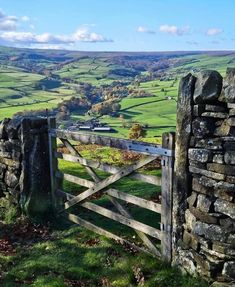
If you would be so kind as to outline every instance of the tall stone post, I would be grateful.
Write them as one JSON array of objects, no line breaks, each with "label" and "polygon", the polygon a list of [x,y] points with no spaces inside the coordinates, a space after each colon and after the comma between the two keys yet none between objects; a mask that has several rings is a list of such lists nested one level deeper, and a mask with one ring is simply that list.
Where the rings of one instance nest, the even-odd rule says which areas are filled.
[{"label": "tall stone post", "polygon": [[47,120],[42,118],[29,119],[25,118],[21,124],[22,159],[22,169],[20,181],[20,204],[22,209],[25,214],[32,218],[39,219],[39,220],[44,219],[51,213],[51,202],[50,179],[49,149]]},{"label": "tall stone post", "polygon": [[192,274],[206,277],[211,280],[225,283],[235,281],[235,69],[228,69],[224,83],[220,74],[215,71],[203,71],[194,77],[190,74],[183,78],[180,83],[177,116],[176,146],[175,177],[173,199],[173,230],[174,242],[173,263]]}]

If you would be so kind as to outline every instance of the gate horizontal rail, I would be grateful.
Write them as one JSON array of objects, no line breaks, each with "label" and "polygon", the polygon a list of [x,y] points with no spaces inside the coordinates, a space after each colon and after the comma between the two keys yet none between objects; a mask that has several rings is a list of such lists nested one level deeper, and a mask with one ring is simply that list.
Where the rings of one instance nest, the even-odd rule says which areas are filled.
[{"label": "gate horizontal rail", "polygon": [[[97,233],[110,237],[120,242],[126,242],[137,249],[147,252],[154,256],[161,257],[169,261],[171,260],[172,230],[171,226],[172,216],[172,195],[174,152],[174,134],[170,133],[164,134],[162,146],[130,140],[85,133],[56,129],[55,118],[48,119],[49,129],[50,158],[51,176],[51,185],[52,193],[55,204],[58,202],[58,198],[63,199],[63,208],[57,206],[66,216],[71,221]],[[145,157],[128,166],[115,166],[95,160],[87,159],[83,158],[70,141],[77,141],[83,144],[93,144],[131,151],[146,155]],[[77,215],[67,212],[67,210],[76,205],[77,205],[115,221],[132,228],[137,234],[143,242],[146,248],[138,246],[84,219]],[[157,203],[110,187],[115,182],[126,177],[157,186],[161,186],[161,203]],[[126,207],[120,202],[126,202],[162,215],[159,229],[138,221],[133,218]],[[62,173],[58,168],[58,159],[80,164],[85,167],[92,180],[88,180],[77,176],[66,173]],[[145,175],[137,170],[157,159],[161,159],[162,176]],[[73,195],[64,191],[60,183],[65,180],[87,188],[86,190],[76,195]],[[106,195],[118,212],[115,212],[90,201],[98,192],[100,196]],[[70,154],[57,151],[57,139],[60,139]],[[161,241],[161,252],[149,238],[149,236]],[[105,171],[108,175],[105,179],[101,179],[97,174],[95,170]]]},{"label": "gate horizontal rail", "polygon": [[171,149],[164,148],[160,146],[144,142],[137,141],[124,139],[120,138],[110,137],[93,134],[86,133],[80,132],[75,132],[66,130],[56,129],[50,129],[49,133],[52,136],[64,139],[76,141],[80,142],[84,144],[95,144],[103,146],[107,146],[120,149],[141,153],[149,155],[170,156],[168,157],[174,156],[174,151]]}]

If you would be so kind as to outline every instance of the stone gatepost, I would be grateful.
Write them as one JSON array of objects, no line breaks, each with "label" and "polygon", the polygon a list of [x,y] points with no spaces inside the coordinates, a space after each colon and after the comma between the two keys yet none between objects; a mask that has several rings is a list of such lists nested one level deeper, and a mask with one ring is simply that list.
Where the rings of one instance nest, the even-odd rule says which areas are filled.
[{"label": "stone gatepost", "polygon": [[43,218],[47,218],[48,214],[51,210],[50,176],[49,161],[49,152],[47,123],[47,119],[33,117],[35,118],[26,118],[4,119],[0,124],[0,197],[9,194],[14,197],[19,204],[22,212],[32,218],[41,220]]},{"label": "stone gatepost", "polygon": [[222,76],[217,71],[204,71],[194,76],[189,74],[180,81],[177,117],[176,146],[175,177],[173,200],[173,263],[192,274],[202,276],[214,281],[227,282],[235,281],[235,69],[228,69],[226,77],[223,82]]}]

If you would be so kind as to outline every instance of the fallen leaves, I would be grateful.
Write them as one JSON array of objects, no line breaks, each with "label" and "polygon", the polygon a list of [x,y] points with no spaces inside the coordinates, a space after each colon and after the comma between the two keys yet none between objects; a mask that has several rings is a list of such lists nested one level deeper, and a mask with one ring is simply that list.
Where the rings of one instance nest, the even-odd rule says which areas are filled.
[{"label": "fallen leaves", "polygon": [[138,283],[139,286],[144,286],[145,282],[145,280],[144,275],[140,267],[138,266],[133,266],[132,268],[134,275],[135,278],[137,283]]},{"label": "fallen leaves", "polygon": [[43,226],[38,224],[34,224],[27,220],[20,220],[12,225],[3,225],[2,228],[0,236],[0,253],[4,255],[14,255],[16,252],[16,248],[19,246],[29,246],[36,242],[49,240],[51,237],[50,230],[48,226]]}]

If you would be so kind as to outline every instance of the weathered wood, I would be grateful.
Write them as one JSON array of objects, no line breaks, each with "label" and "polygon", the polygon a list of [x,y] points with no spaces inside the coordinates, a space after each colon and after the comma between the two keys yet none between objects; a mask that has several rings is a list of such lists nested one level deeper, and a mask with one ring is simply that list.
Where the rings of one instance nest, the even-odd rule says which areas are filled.
[{"label": "weathered wood", "polygon": [[[142,232],[135,229],[134,229],[137,234],[148,248],[153,254],[157,256],[161,256],[161,254],[157,248],[154,245],[148,237]],[[128,218],[133,219],[133,218],[125,207],[120,204],[115,198],[109,196],[110,201],[111,201],[119,212],[124,216]]]},{"label": "weathered wood", "polygon": [[93,224],[73,214],[66,213],[65,216],[66,216],[68,220],[72,221],[74,223],[84,227],[91,231],[92,231],[103,236],[105,236],[114,240],[121,244],[125,243],[129,245],[131,247],[142,252],[144,252],[152,256],[154,256],[153,254],[144,248],[142,248],[129,241],[118,236],[108,231],[104,230],[104,229]]},{"label": "weathered wood", "polygon": [[[71,155],[58,152],[55,152],[55,157],[68,161],[72,162],[79,163],[84,166],[87,166],[100,170],[113,174],[117,173],[120,169],[120,167],[114,166],[109,164],[83,158],[76,156]],[[134,172],[127,177],[129,177],[136,180],[140,180],[147,183],[159,186],[161,186],[161,177],[150,175],[146,175],[138,172]]]},{"label": "weathered wood", "polygon": [[104,216],[118,222],[122,224],[143,232],[155,238],[160,240],[161,238],[161,231],[157,230],[157,229],[140,222],[137,221],[133,219],[128,218],[124,216],[109,210],[105,208],[90,202],[83,202],[85,203],[80,203],[80,207],[81,206],[94,212]]},{"label": "weathered wood", "polygon": [[131,203],[140,207],[153,211],[157,213],[161,213],[161,204],[156,203],[152,201],[141,198],[128,194],[124,192],[119,191],[115,189],[110,189],[104,192],[109,195],[118,199],[120,199],[126,202]]},{"label": "weathered wood", "polygon": [[[126,210],[122,209],[122,214],[125,212],[124,216],[116,213],[105,208],[89,202],[83,202],[85,203],[80,203],[79,205],[92,211],[100,214],[113,220],[128,226],[136,230],[140,231],[160,240],[161,236],[161,232],[155,228],[149,226],[132,219],[129,214],[127,216]],[[74,196],[65,192],[61,190],[57,190],[57,194],[62,197],[68,199],[74,198]]]},{"label": "weathered wood", "polygon": [[[68,140],[64,139],[60,139],[64,145],[65,145],[72,155],[77,156],[81,161],[82,157],[80,154]],[[88,173],[95,182],[98,182],[99,180],[98,176],[97,175],[93,169],[88,166],[85,166],[85,168]]]},{"label": "weathered wood", "polygon": [[[54,152],[56,151],[57,147],[56,137],[53,136],[49,134],[49,150],[50,166],[50,170],[51,186],[51,190],[53,206],[56,210],[58,207],[59,203],[57,199],[56,198],[55,193],[59,186],[59,181],[56,180],[55,173],[57,172],[58,168],[58,162],[56,157],[54,157]],[[56,122],[55,118],[48,118],[48,129],[55,129],[56,127]]]},{"label": "weathered wood", "polygon": [[[161,245],[162,257],[167,261],[171,261],[172,253],[172,203],[173,181],[173,169],[174,161],[173,157],[169,157],[163,156],[162,159],[162,185],[161,216],[161,223],[162,229]],[[162,143],[163,147],[167,148],[174,149],[174,133],[164,133],[162,137]]]},{"label": "weathered wood", "polygon": [[91,181],[68,174],[59,172],[58,170],[55,174],[55,177],[58,178],[63,179],[70,182],[86,187],[90,188],[94,186],[94,183]]},{"label": "weathered wood", "polygon": [[83,192],[71,200],[66,202],[65,205],[65,209],[69,208],[90,196],[102,190],[111,184],[130,174],[134,171],[151,162],[157,158],[153,156],[149,156],[145,159],[143,159],[132,165],[127,167],[121,168],[117,174],[112,175],[96,184],[96,185]]},{"label": "weathered wood", "polygon": [[115,148],[127,150],[145,154],[150,155],[161,155],[172,156],[173,154],[172,150],[166,149],[160,146],[148,143],[137,141],[130,140],[119,138],[110,137],[93,134],[88,134],[81,132],[75,132],[64,130],[55,129],[51,129],[50,134],[61,139],[64,139],[78,141],[84,144],[95,144],[103,146],[107,146]]}]

